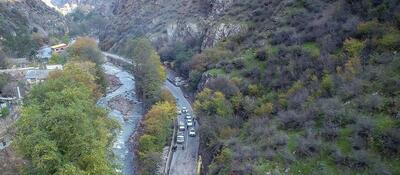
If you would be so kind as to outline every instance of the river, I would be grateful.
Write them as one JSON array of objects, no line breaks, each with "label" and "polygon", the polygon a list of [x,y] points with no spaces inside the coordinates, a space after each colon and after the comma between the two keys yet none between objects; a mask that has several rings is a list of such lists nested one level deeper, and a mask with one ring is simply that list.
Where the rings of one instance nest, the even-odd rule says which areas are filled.
[{"label": "river", "polygon": [[[130,175],[135,174],[135,170],[134,163],[135,156],[131,150],[132,142],[130,138],[134,134],[143,115],[143,111],[142,104],[138,102],[138,98],[135,93],[135,81],[133,76],[128,72],[108,62],[102,65],[107,75],[114,75],[120,80],[121,84],[116,90],[112,91],[108,91],[107,94],[98,101],[98,105],[106,108],[110,111],[109,116],[114,119],[119,123],[121,127],[113,144],[112,149],[113,152],[116,157],[116,162],[120,167],[115,171],[120,172],[124,175]],[[117,98],[130,102],[130,111],[126,114],[123,113],[118,106],[110,105]]]}]

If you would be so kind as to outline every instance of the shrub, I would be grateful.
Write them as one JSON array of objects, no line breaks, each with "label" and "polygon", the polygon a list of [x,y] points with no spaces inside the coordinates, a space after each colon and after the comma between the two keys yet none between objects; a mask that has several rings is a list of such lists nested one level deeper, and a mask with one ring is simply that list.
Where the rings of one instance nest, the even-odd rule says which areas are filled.
[{"label": "shrub", "polygon": [[378,35],[382,32],[381,29],[381,24],[376,20],[371,20],[373,21],[369,21],[362,23],[358,24],[357,29],[360,34],[370,36],[374,35],[374,36]]},{"label": "shrub", "polygon": [[295,153],[301,156],[306,157],[312,156],[318,154],[321,150],[320,145],[321,147],[321,142],[316,138],[312,136],[307,136],[309,137],[300,137],[298,140],[297,148]]},{"label": "shrub", "polygon": [[304,43],[303,46],[304,51],[309,54],[310,57],[316,59],[320,56],[320,50],[317,44],[318,43],[314,43],[310,42],[308,43]]},{"label": "shrub", "polygon": [[195,109],[199,114],[204,115],[212,116],[216,115],[222,117],[228,117],[232,116],[233,110],[232,111],[232,106],[229,101],[226,100],[224,94],[220,92],[215,92],[210,89],[206,88],[196,96],[196,100],[194,104]]},{"label": "shrub", "polygon": [[255,58],[260,61],[265,61],[267,58],[267,53],[264,49],[261,49],[257,50]]},{"label": "shrub", "polygon": [[400,153],[400,149],[398,145],[400,144],[400,133],[399,129],[395,128],[391,128],[393,129],[389,129],[383,133],[376,136],[374,138],[376,141],[375,145],[378,149],[379,151],[385,155],[390,157],[393,156],[398,156]]},{"label": "shrub", "polygon": [[273,104],[269,102],[265,103],[264,103],[259,106],[255,109],[254,113],[259,116],[271,114],[273,112],[274,108]]},{"label": "shrub", "polygon": [[331,93],[334,85],[331,75],[327,73],[325,73],[322,79],[321,85],[324,90],[329,93]]},{"label": "shrub", "polygon": [[378,43],[382,49],[387,50],[394,50],[399,48],[400,46],[400,31],[396,30],[397,31],[390,32],[383,35],[381,39],[378,40]]},{"label": "shrub", "polygon": [[289,94],[288,101],[288,108],[291,109],[300,109],[305,104],[309,97],[309,93],[308,90],[304,89],[302,89],[295,92],[290,95]]},{"label": "shrub", "polygon": [[349,57],[359,57],[361,54],[362,49],[364,48],[364,42],[361,41],[356,39],[350,38],[348,40],[347,38],[344,42],[343,48],[346,53],[347,53]]},{"label": "shrub", "polygon": [[280,112],[278,114],[278,119],[280,122],[282,127],[286,129],[296,129],[301,128],[304,126],[306,119],[305,121],[305,117],[299,114],[292,110],[288,111],[286,111]]},{"label": "shrub", "polygon": [[356,101],[359,106],[359,108],[365,111],[372,112],[379,111],[384,108],[383,107],[385,103],[383,102],[385,101],[384,97],[383,97],[376,93],[377,94],[373,93],[375,94],[370,94],[364,95],[356,99]]},{"label": "shrub", "polygon": [[9,109],[7,108],[9,107],[4,107],[6,108],[2,108],[0,111],[0,118],[6,118],[10,113]]},{"label": "shrub", "polygon": [[348,165],[351,169],[352,168],[359,170],[364,169],[370,167],[373,162],[371,160],[370,156],[367,151],[363,150],[359,150],[361,151],[354,151],[353,154],[348,157],[349,164],[348,162],[347,167]]},{"label": "shrub", "polygon": [[231,81],[227,78],[223,76],[218,76],[218,77],[207,82],[206,87],[215,91],[219,91],[223,93],[225,96],[229,98],[239,93],[239,88]]}]

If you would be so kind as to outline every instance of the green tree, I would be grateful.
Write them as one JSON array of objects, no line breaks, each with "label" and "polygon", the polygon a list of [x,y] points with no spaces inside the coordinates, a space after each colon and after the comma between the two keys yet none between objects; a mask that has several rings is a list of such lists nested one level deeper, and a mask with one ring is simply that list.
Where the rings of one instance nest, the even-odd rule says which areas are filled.
[{"label": "green tree", "polygon": [[201,92],[197,95],[195,105],[194,103],[195,110],[201,114],[202,115],[206,115],[210,116],[217,115],[223,117],[228,117],[232,115],[233,114],[232,107],[232,106],[228,100],[226,100],[224,95],[220,92],[214,92],[207,88]]},{"label": "green tree", "polygon": [[137,88],[139,93],[143,99],[147,108],[158,101],[160,99],[159,95],[161,91],[162,86],[166,77],[165,71],[160,61],[160,57],[152,46],[149,40],[145,38],[130,39],[125,45],[125,48],[120,52],[130,58],[132,58],[135,64],[134,69],[133,68],[136,80]]},{"label": "green tree", "polygon": [[90,70],[81,68],[81,64],[75,63],[66,65],[64,71],[52,74],[47,81],[39,85],[33,87],[28,96],[23,107],[21,116],[16,125],[17,132],[15,140],[18,152],[31,162],[24,170],[26,174],[67,174],[71,173],[84,174],[115,174],[114,169],[108,159],[107,148],[112,139],[111,130],[116,127],[115,122],[109,119],[106,111],[96,106],[97,95],[95,78],[90,74]]}]

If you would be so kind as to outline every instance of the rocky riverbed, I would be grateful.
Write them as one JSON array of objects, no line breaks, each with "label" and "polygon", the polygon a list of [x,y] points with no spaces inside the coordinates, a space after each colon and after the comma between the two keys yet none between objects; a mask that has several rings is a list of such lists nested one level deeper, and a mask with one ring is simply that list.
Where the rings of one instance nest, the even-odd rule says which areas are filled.
[{"label": "rocky riverbed", "polygon": [[107,108],[110,112],[108,117],[115,119],[119,123],[121,127],[113,144],[112,150],[116,158],[116,164],[120,166],[115,171],[120,172],[124,175],[129,175],[136,174],[134,161],[135,157],[134,150],[132,150],[133,144],[131,139],[137,132],[139,123],[143,115],[143,110],[142,105],[139,101],[135,93],[135,84],[134,77],[128,72],[110,63],[105,63],[103,67],[108,78],[109,83],[109,87],[106,95],[98,101],[98,105]]}]

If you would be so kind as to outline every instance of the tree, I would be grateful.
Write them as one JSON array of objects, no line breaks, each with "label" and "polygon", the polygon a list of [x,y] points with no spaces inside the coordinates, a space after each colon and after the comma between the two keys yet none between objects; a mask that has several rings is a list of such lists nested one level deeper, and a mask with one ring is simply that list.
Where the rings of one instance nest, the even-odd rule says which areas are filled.
[{"label": "tree", "polygon": [[152,46],[149,40],[145,38],[135,38],[127,41],[124,48],[121,52],[133,60],[135,64],[134,68],[134,72],[136,79],[137,89],[139,93],[143,99],[147,108],[158,101],[160,99],[159,95],[161,91],[161,87],[166,77],[165,71],[160,61],[160,57]]},{"label": "tree", "polygon": [[[170,140],[171,135],[172,131],[173,119],[177,116],[175,104],[166,101],[155,104],[152,107],[146,115],[144,123],[145,125],[144,134],[139,137],[139,148],[138,146],[140,164],[141,170],[145,174],[154,174],[150,172],[152,172],[160,161],[160,157],[156,158],[155,159],[154,155],[161,155],[164,147]],[[148,167],[154,167],[152,168],[146,168]]]},{"label": "tree", "polygon": [[94,76],[90,74],[90,68],[86,69],[79,67],[86,64],[72,63],[66,65],[64,71],[57,72],[51,75],[47,81],[43,83],[33,87],[26,99],[22,111],[21,116],[16,125],[17,132],[15,140],[18,152],[27,160],[31,162],[24,170],[26,174],[67,174],[71,173],[75,174],[115,174],[114,169],[108,159],[107,148],[112,139],[111,130],[116,127],[116,123],[107,117],[107,112],[96,105],[98,91]]},{"label": "tree", "polygon": [[217,92],[213,92],[213,91],[207,88],[201,92],[197,95],[196,100],[194,106],[197,112],[202,115],[206,115],[210,116],[217,115],[221,117],[227,117],[231,116],[233,112],[232,110],[232,106],[229,101],[226,100],[224,94],[218,91]]},{"label": "tree", "polygon": [[[82,37],[78,38],[72,46],[68,48],[68,51],[70,59],[74,61],[87,61],[94,62],[96,65],[94,70],[93,68],[93,72],[92,75],[95,76],[96,82],[101,87],[100,89],[103,93],[106,91],[107,85],[106,77],[104,73],[103,69],[101,66],[102,63],[104,63],[105,59],[101,51],[98,47],[96,41],[90,38]],[[62,57],[61,56],[61,61],[63,61]]]},{"label": "tree", "polygon": [[93,39],[85,37],[79,37],[81,38],[77,38],[74,44],[68,48],[68,51],[71,57],[74,57],[79,58],[84,61],[90,61],[99,64],[104,63],[105,59],[103,55],[97,45],[96,41]]}]

